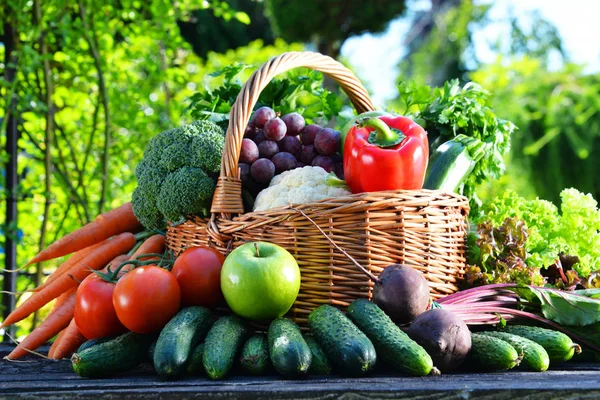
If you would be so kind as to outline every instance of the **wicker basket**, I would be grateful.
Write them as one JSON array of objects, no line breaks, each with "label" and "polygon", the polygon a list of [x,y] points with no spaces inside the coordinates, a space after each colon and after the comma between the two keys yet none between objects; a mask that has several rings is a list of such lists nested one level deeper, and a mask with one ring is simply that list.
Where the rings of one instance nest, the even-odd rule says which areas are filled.
[{"label": "wicker basket", "polygon": [[[253,74],[243,87],[231,111],[220,175],[213,201],[210,219],[195,219],[176,226],[167,227],[167,246],[177,254],[189,246],[205,244],[215,247],[225,253],[245,242],[260,240],[273,242],[285,248],[295,256],[301,269],[302,281],[299,295],[289,315],[299,323],[304,324],[310,311],[324,303],[345,306],[358,297],[370,298],[373,284],[356,266],[329,243],[311,222],[297,211],[289,207],[244,214],[238,168],[238,160],[245,127],[261,91],[275,75],[297,67],[308,67],[322,72],[337,81],[344,90],[359,113],[374,109],[366,90],[352,72],[330,57],[310,52],[291,52],[272,59]],[[408,264],[423,272],[428,280],[434,299],[457,291],[456,282],[462,273],[465,262],[467,199],[456,194],[425,190],[364,193],[295,206],[310,217],[340,246],[365,267],[376,274],[392,263]]]}]

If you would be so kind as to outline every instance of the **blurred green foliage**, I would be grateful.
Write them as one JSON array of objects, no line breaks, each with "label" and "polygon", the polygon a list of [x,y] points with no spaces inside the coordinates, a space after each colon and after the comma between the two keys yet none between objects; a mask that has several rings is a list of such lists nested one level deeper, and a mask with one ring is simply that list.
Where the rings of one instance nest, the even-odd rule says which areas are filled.
[{"label": "blurred green foliage", "polygon": [[[153,0],[146,2],[131,0],[76,1],[50,0],[42,2],[42,25],[34,26],[32,20],[32,2],[17,0],[0,9],[0,19],[17,28],[16,79],[11,85],[0,77],[0,118],[3,122],[0,139],[0,160],[6,160],[4,147],[7,100],[13,91],[18,99],[17,108],[19,115],[19,171],[22,177],[19,189],[18,222],[14,227],[1,226],[10,235],[17,227],[23,231],[23,237],[18,246],[18,265],[22,265],[37,252],[45,199],[43,149],[45,133],[45,119],[48,108],[44,101],[45,89],[38,37],[42,32],[49,51],[51,75],[54,86],[55,131],[56,139],[52,146],[53,172],[50,213],[47,224],[50,242],[78,228],[98,215],[102,174],[102,153],[104,142],[104,108],[100,99],[99,76],[86,34],[96,42],[100,63],[106,84],[110,117],[109,133],[111,141],[108,183],[109,187],[105,210],[129,201],[136,184],[134,170],[149,139],[163,130],[191,121],[185,110],[190,96],[201,87],[220,84],[220,78],[211,79],[208,74],[229,65],[236,60],[252,65],[260,65],[272,56],[291,50],[301,50],[304,46],[278,40],[268,46],[259,40],[239,48],[199,58],[181,35],[177,23],[187,20],[198,3],[191,0],[178,1],[176,6],[165,0]],[[31,287],[30,275],[36,268],[32,267],[19,277],[17,290],[21,291]],[[0,46],[0,75],[11,65],[4,65],[4,46]],[[51,271],[60,263],[61,259],[44,264],[45,271]],[[245,19],[244,15],[230,9],[230,20]],[[31,320],[26,320],[20,327],[19,333],[29,331]],[[0,208],[4,209],[6,193],[1,191]],[[87,29],[80,15],[79,3],[83,6]],[[221,3],[209,2],[208,7],[216,7]],[[4,187],[4,181],[0,176],[0,186]]]},{"label": "blurred green foliage", "polygon": [[332,0],[264,0],[266,12],[276,35],[288,41],[315,42],[317,46],[318,51],[336,58],[344,41],[351,36],[367,32],[375,33],[384,31],[390,21],[402,13],[405,9],[405,0],[348,0],[344,1]]}]

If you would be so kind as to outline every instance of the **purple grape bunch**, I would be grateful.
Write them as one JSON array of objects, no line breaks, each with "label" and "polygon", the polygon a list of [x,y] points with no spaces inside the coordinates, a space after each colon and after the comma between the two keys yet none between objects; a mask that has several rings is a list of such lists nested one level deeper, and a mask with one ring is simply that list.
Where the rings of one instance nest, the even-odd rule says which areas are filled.
[{"label": "purple grape bunch", "polygon": [[340,154],[340,132],[314,124],[307,124],[302,115],[296,112],[291,112],[280,117],[272,108],[264,106],[255,111],[246,128],[240,154],[240,177],[245,187],[252,189],[254,195],[267,186],[274,176],[283,172],[309,165],[318,166],[329,172],[335,172],[338,176],[343,177],[342,158]]}]

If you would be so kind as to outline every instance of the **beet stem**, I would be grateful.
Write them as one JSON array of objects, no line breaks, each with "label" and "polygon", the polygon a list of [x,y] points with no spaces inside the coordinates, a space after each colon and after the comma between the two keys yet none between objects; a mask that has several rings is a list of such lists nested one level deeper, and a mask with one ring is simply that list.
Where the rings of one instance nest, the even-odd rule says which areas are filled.
[{"label": "beet stem", "polygon": [[351,261],[366,275],[374,282],[376,283],[380,280],[376,276],[369,271],[359,263],[351,256],[333,241],[319,226],[319,225],[301,210],[293,208],[291,210],[297,211],[313,224],[320,232],[336,249],[342,253]]}]

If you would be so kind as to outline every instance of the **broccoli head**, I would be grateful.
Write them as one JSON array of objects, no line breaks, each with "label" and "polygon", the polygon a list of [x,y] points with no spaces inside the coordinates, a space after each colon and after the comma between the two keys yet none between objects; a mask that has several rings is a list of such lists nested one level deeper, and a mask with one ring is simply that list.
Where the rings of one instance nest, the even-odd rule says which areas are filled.
[{"label": "broccoli head", "polygon": [[191,124],[165,131],[152,138],[145,150],[143,159],[138,165],[135,172],[138,183],[132,197],[133,211],[142,224],[149,229],[164,229],[167,222],[174,224],[182,222],[190,215],[206,216],[216,187],[215,175],[220,169],[221,158],[225,144],[224,131],[217,125],[209,121],[198,121]]}]

